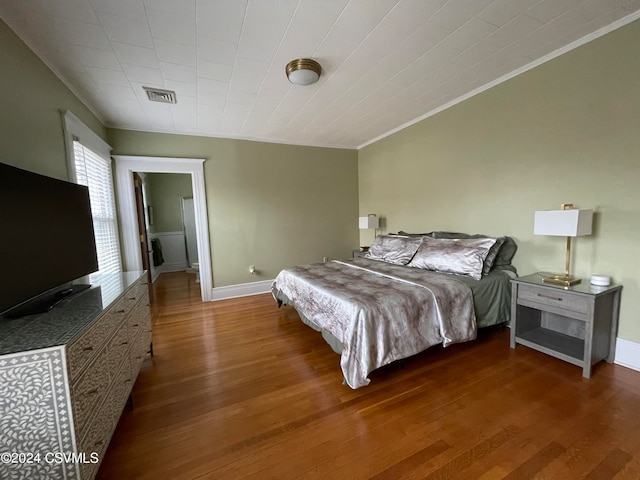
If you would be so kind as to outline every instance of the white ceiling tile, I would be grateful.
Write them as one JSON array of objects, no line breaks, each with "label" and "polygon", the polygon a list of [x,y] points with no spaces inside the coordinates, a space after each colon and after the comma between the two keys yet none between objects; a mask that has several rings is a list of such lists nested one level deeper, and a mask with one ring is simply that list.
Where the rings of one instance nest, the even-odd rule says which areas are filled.
[{"label": "white ceiling tile", "polygon": [[73,21],[66,19],[56,19],[55,23],[58,33],[68,44],[94,48],[111,51],[112,47],[104,31],[100,25]]},{"label": "white ceiling tile", "polygon": [[113,48],[119,61],[124,64],[135,65],[152,68],[160,68],[156,54],[155,49],[120,43],[118,42],[110,42]]},{"label": "white ceiling tile", "polygon": [[117,102],[121,100],[128,100],[137,101],[138,99],[132,88],[129,86],[112,85],[106,84],[101,84],[100,88],[103,93],[105,97],[113,99],[114,102]]},{"label": "white ceiling tile", "polygon": [[265,62],[261,62],[249,59],[238,57],[236,60],[233,71],[233,76],[248,77],[255,77],[259,76],[262,77],[268,72],[269,64]]},{"label": "white ceiling tile", "polygon": [[210,62],[230,65],[234,64],[236,57],[237,44],[230,43],[213,39],[207,32],[203,33],[199,31],[197,37],[197,53],[198,59]]},{"label": "white ceiling tile", "polygon": [[145,8],[148,10],[152,9],[166,12],[178,16],[182,15],[195,17],[196,11],[196,0],[143,0]]},{"label": "white ceiling tile", "polygon": [[224,64],[197,59],[197,64],[198,76],[226,82],[230,82],[233,68],[233,64]]},{"label": "white ceiling tile", "polygon": [[239,77],[233,77],[230,83],[230,90],[232,91],[248,93],[252,94],[256,94],[259,90],[262,82],[262,78],[258,77],[257,78]]},{"label": "white ceiling tile", "polygon": [[87,47],[71,45],[70,50],[76,59],[83,65],[115,70],[120,70],[121,68],[120,64],[116,56],[112,51],[108,51]]},{"label": "white ceiling tile", "polygon": [[497,27],[482,20],[473,18],[469,21],[443,40],[442,44],[454,50],[458,50],[462,51],[472,46],[487,37],[492,33],[496,31]]},{"label": "white ceiling tile", "polygon": [[98,84],[106,84],[124,86],[129,86],[129,80],[125,74],[123,70],[114,70],[106,69],[95,67],[86,67],[86,70],[93,80]]},{"label": "white ceiling tile", "polygon": [[154,48],[154,46],[148,24],[134,17],[128,17],[119,15],[115,15],[103,13],[98,13],[100,21],[104,28],[109,39],[113,42],[117,42],[144,47]]},{"label": "white ceiling tile", "polygon": [[503,26],[487,37],[455,57],[455,62],[461,64],[472,66],[484,60],[510,44],[515,42],[524,36],[534,31],[543,24],[539,21],[534,19],[526,15],[520,15]]},{"label": "white ceiling tile", "polygon": [[141,66],[124,64],[122,67],[127,77],[130,81],[141,82],[151,86],[163,86],[163,78],[160,69],[155,69]]},{"label": "white ceiling tile", "polygon": [[197,0],[196,5],[198,33],[205,30],[208,34],[210,39],[232,44],[236,45],[238,44],[247,2],[246,0],[230,0],[226,1],[208,0]]},{"label": "white ceiling tile", "polygon": [[164,79],[164,88],[174,90],[178,96],[198,97],[197,84],[195,83],[190,83],[177,81]]},{"label": "white ceiling tile", "polygon": [[506,24],[523,13],[535,3],[530,0],[496,0],[478,14],[478,18],[500,27]]},{"label": "white ceiling tile", "polygon": [[430,21],[449,29],[456,30],[466,23],[470,19],[492,3],[494,0],[451,0],[432,16]]},{"label": "white ceiling tile", "polygon": [[[1,18],[110,126],[218,136],[247,136],[260,140],[355,147],[443,105],[495,79],[594,32],[605,31],[608,26],[640,10],[640,0],[154,0],[6,0],[0,3]],[[324,68],[318,83],[307,87],[292,86],[283,72],[287,61],[303,57],[315,58]],[[152,108],[142,87],[149,84],[175,90],[179,105]]]},{"label": "white ceiling tile", "polygon": [[188,45],[180,43],[166,41],[156,38],[154,41],[158,58],[161,61],[185,66],[196,67],[196,47],[193,45]]},{"label": "white ceiling tile", "polygon": [[195,84],[197,79],[196,68],[187,66],[174,64],[172,63],[160,62],[160,68],[164,79]]},{"label": "white ceiling tile", "polygon": [[195,16],[181,13],[179,14],[172,12],[147,8],[147,14],[152,36],[155,38],[177,43],[191,45],[195,46],[196,42]]},{"label": "white ceiling tile", "polygon": [[54,15],[61,18],[65,18],[74,21],[86,23],[92,23],[97,24],[99,22],[93,7],[89,2],[82,0],[57,0],[54,2],[55,6]]},{"label": "white ceiling tile", "polygon": [[91,2],[96,12],[135,18],[146,21],[146,12],[142,0],[92,0]]},{"label": "white ceiling tile", "polygon": [[530,16],[545,23],[551,21],[573,7],[584,1],[585,0],[543,0],[525,12]]},{"label": "white ceiling tile", "polygon": [[312,57],[318,47],[347,4],[349,0],[327,0],[322,2],[314,1],[300,2],[286,31],[274,60],[283,66],[291,60],[298,58]]},{"label": "white ceiling tile", "polygon": [[184,108],[184,107],[197,109],[198,107],[197,97],[193,97],[181,95],[179,97],[176,93],[176,97],[177,101],[176,103],[179,107]]},{"label": "white ceiling tile", "polygon": [[148,119],[153,119],[154,127],[155,130],[167,131],[171,131],[175,129],[175,126],[173,122],[173,117],[171,113],[170,106],[157,103],[149,102],[141,106],[145,114]]},{"label": "white ceiling tile", "polygon": [[210,131],[219,129],[221,119],[222,117],[223,109],[218,107],[209,107],[206,106],[198,108],[198,126],[201,131]]},{"label": "white ceiling tile", "polygon": [[249,106],[253,104],[255,100],[256,96],[257,95],[249,93],[243,92],[233,91],[229,90],[227,97],[227,103],[239,105]]},{"label": "white ceiling tile", "polygon": [[181,107],[177,105],[172,105],[171,108],[172,117],[177,131],[186,132],[192,132],[198,130],[198,116],[196,108],[191,108]]},{"label": "white ceiling tile", "polygon": [[224,107],[226,100],[226,95],[217,94],[204,92],[200,92],[197,96],[200,105],[218,107]]},{"label": "white ceiling tile", "polygon": [[229,89],[229,83],[210,79],[201,77],[198,77],[197,83],[198,85],[198,93],[202,92],[222,95],[226,95]]}]

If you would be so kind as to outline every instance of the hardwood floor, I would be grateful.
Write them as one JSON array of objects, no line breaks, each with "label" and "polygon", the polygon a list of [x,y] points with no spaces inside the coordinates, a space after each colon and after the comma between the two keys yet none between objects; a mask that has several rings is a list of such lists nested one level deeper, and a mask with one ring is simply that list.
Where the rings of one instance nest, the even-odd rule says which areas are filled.
[{"label": "hardwood floor", "polygon": [[371,373],[371,385],[354,391],[342,384],[338,357],[315,331],[304,325],[290,306],[278,309],[270,294],[203,304],[193,274],[163,274],[154,286],[154,357],[146,360],[134,389],[134,409],[125,409],[99,472],[98,479],[478,479],[640,479],[640,372],[600,362],[589,381],[581,377],[581,369],[521,346],[514,350],[509,348],[508,331],[481,331],[476,341],[445,348],[435,347],[406,361],[402,369],[392,365]]}]

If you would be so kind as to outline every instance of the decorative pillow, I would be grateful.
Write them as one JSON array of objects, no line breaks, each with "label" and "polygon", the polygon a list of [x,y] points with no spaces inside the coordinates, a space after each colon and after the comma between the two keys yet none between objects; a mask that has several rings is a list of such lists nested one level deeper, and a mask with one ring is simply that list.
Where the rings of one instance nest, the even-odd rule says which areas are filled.
[{"label": "decorative pillow", "polygon": [[[485,274],[490,270],[499,266],[510,266],[512,258],[513,258],[517,250],[517,245],[511,237],[505,236],[500,238],[504,239],[500,245],[496,242],[495,247],[495,256],[487,271],[482,273]],[[472,235],[463,233],[453,232],[447,232],[437,231],[433,233],[433,238],[454,238],[465,239],[488,238],[492,238],[485,235],[479,234]],[[494,253],[493,250],[490,255]]]},{"label": "decorative pillow", "polygon": [[416,252],[421,242],[421,238],[417,238],[393,235],[378,235],[370,247],[365,257],[371,259],[384,261],[390,263],[401,265],[406,265],[412,258]]},{"label": "decorative pillow", "polygon": [[496,238],[462,239],[435,239],[423,236],[422,242],[409,265],[413,267],[468,276],[477,280],[481,279],[485,260],[491,247],[496,243]]},{"label": "decorative pillow", "polygon": [[408,233],[403,231],[399,231],[397,235],[401,235],[411,237],[421,237],[426,236],[431,237],[433,236],[433,232],[425,233]]}]

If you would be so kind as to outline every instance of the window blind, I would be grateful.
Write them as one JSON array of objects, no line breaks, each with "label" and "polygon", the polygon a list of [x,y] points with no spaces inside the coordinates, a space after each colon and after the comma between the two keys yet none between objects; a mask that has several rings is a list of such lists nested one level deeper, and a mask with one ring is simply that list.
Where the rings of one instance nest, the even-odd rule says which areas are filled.
[{"label": "window blind", "polygon": [[88,186],[93,220],[99,269],[99,273],[107,273],[120,272],[122,269],[117,227],[117,222],[113,184],[110,159],[104,158],[82,144],[78,139],[74,137],[73,144],[75,173],[77,183]]}]

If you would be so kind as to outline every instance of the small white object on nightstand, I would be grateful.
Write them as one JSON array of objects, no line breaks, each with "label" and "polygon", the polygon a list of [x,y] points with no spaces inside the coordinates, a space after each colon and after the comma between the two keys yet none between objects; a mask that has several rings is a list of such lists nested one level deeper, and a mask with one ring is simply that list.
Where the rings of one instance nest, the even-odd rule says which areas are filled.
[{"label": "small white object on nightstand", "polygon": [[592,275],[590,281],[591,285],[598,286],[609,286],[611,283],[611,279],[609,276],[601,275]]}]

